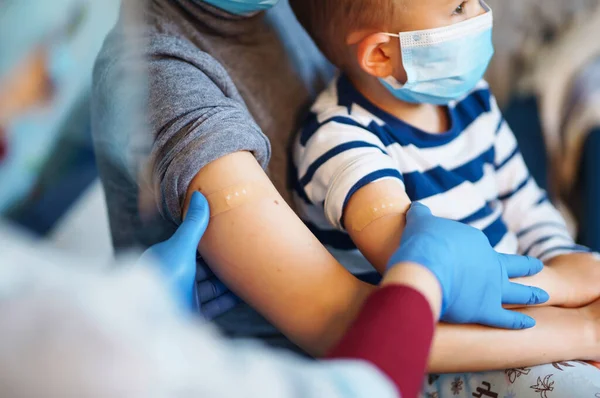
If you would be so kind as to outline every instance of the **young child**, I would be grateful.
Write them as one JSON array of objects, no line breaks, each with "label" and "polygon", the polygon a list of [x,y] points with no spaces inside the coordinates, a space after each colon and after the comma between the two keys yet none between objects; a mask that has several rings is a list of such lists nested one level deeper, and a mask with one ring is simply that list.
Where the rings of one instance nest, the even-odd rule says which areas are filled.
[{"label": "young child", "polygon": [[540,275],[526,279],[526,284],[540,286],[551,294],[551,305],[578,307],[600,297],[600,264],[588,249],[575,245],[560,214],[529,174],[513,134],[503,117],[483,77],[494,52],[492,41],[493,14],[491,9],[481,0],[291,0],[298,18],[325,54],[340,70],[340,75],[318,99],[295,145],[294,158],[297,174],[296,190],[301,215],[312,230],[342,263],[356,274],[372,271],[371,264],[381,273],[400,240],[404,223],[403,216],[411,201],[419,201],[430,207],[435,215],[461,221],[480,229],[499,252],[527,255],[541,259],[549,266]]}]

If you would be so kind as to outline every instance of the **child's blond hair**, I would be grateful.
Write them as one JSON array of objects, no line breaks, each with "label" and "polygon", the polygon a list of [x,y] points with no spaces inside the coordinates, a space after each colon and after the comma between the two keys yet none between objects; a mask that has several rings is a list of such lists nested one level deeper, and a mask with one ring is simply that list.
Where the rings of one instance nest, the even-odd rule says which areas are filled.
[{"label": "child's blond hair", "polygon": [[390,29],[394,23],[394,17],[399,4],[405,0],[290,0],[291,5],[298,19],[327,58],[338,67],[342,67],[345,60],[344,48],[348,35],[354,31],[365,29],[375,29],[386,31]]}]

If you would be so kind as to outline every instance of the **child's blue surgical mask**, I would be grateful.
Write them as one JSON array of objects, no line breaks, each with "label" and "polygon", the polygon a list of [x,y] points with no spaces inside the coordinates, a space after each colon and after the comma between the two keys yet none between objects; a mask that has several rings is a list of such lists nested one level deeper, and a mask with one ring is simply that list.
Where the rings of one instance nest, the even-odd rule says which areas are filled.
[{"label": "child's blue surgical mask", "polygon": [[268,9],[272,7],[277,4],[279,0],[203,0],[204,2],[224,10],[232,14],[239,15],[244,15],[259,11]]},{"label": "child's blue surgical mask", "polygon": [[489,6],[481,1],[486,13],[460,23],[441,28],[401,33],[397,35],[389,34],[400,39],[403,65],[408,77],[406,84],[401,84],[392,76],[380,80],[383,84],[394,96],[403,101],[413,103],[428,103],[438,105],[445,105],[468,94],[483,77],[494,53],[492,39],[493,15]]}]

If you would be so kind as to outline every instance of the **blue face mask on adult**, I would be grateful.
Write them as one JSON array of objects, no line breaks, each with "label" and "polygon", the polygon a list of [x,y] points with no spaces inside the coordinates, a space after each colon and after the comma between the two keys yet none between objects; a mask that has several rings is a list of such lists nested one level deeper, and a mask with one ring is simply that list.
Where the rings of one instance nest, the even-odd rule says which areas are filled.
[{"label": "blue face mask on adult", "polygon": [[486,13],[463,22],[446,27],[428,30],[404,32],[397,35],[389,34],[391,37],[399,37],[404,67],[408,78],[406,84],[401,84],[392,76],[379,80],[398,99],[411,103],[428,103],[438,105],[445,105],[468,94],[484,76],[494,53],[494,49],[492,41],[493,15],[489,6],[481,1]]},{"label": "blue face mask on adult", "polygon": [[279,0],[203,0],[205,3],[210,4],[232,14],[239,15],[244,15],[268,9],[277,4]]}]

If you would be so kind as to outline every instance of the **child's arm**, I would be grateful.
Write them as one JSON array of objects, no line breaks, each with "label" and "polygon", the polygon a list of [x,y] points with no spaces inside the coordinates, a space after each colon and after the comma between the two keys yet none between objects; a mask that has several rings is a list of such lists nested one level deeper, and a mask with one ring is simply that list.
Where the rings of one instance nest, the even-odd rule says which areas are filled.
[{"label": "child's arm", "polygon": [[[376,268],[379,273],[383,274],[392,255],[399,246],[406,221],[406,215],[411,203],[402,185],[393,180],[384,180],[370,184],[359,190],[351,197],[344,213],[345,226],[353,241],[368,261]],[[383,217],[376,215],[384,209],[374,212],[375,208],[381,208],[384,204],[388,207]],[[395,210],[390,210],[390,203]]]},{"label": "child's arm", "polygon": [[[335,229],[345,229],[363,254],[379,272],[383,273],[390,257],[399,244],[404,226],[404,215],[410,204],[404,185],[402,170],[398,168],[398,162],[390,157],[383,142],[379,140],[376,134],[354,124],[347,124],[343,121],[326,122],[310,134],[303,134],[297,148],[298,178],[305,192],[305,196],[316,207],[322,206],[327,219]],[[551,294],[551,304],[560,305],[565,303],[565,289],[561,289],[562,284],[551,269],[547,269],[530,280],[520,282],[528,285],[540,287]],[[411,169],[412,165],[404,165],[407,170]],[[394,210],[390,211],[391,204]]]},{"label": "child's arm", "polygon": [[[390,257],[399,245],[405,222],[405,213],[410,205],[410,201],[403,189],[395,180],[384,180],[366,186],[353,195],[349,201],[345,213],[345,225],[354,242],[363,254],[380,273],[384,272]],[[538,287],[548,292],[552,298],[543,306],[564,306],[576,308],[589,303],[600,297],[600,285],[589,281],[600,281],[600,264],[594,256],[586,253],[576,253],[557,257],[550,261],[545,269],[537,275],[512,281],[530,286]],[[357,224],[364,224],[363,218],[365,213],[370,211],[377,203],[381,202],[384,198],[398,198],[393,205],[399,205],[396,212],[381,218],[374,217],[372,222],[362,230],[358,231],[353,226]]]}]

